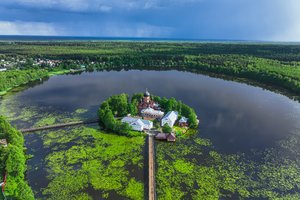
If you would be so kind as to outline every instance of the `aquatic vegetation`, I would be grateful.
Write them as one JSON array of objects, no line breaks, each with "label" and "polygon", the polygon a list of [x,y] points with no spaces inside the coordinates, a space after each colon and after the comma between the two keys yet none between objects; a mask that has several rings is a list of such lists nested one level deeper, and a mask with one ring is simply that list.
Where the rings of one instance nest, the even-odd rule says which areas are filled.
[{"label": "aquatic vegetation", "polygon": [[[132,199],[144,199],[144,187],[143,182],[130,175],[133,169],[128,168],[125,166],[136,166],[136,169],[143,170],[143,161],[142,150],[144,143],[144,137],[127,138],[127,137],[104,133],[94,128],[83,127],[62,131],[53,131],[45,134],[41,134],[44,144],[46,148],[58,147],[57,150],[51,153],[46,157],[47,169],[49,174],[48,177],[50,181],[49,185],[43,191],[43,195],[50,199],[69,199],[84,194],[85,190],[90,187],[102,194],[103,198],[110,198],[110,192],[115,191],[118,195]],[[91,197],[86,194],[83,198],[90,199]],[[70,142],[74,145],[69,146]]]},{"label": "aquatic vegetation", "polygon": [[49,115],[45,117],[44,117],[38,121],[36,122],[34,126],[37,127],[45,126],[47,125],[51,125],[55,124],[56,120],[56,119],[53,115]]},{"label": "aquatic vegetation", "polygon": [[[160,199],[218,199],[224,197],[245,199],[246,198],[255,199],[259,198],[270,199],[296,199],[299,197],[300,179],[300,159],[298,156],[300,152],[299,143],[300,145],[300,137],[293,136],[287,140],[279,142],[277,148],[268,149],[263,152],[257,152],[252,156],[262,156],[263,160],[256,160],[245,155],[223,155],[213,150],[208,140],[204,140],[200,138],[195,139],[193,144],[187,145],[180,143],[168,148],[166,143],[158,143],[157,148],[157,163],[158,167],[157,174],[157,192]],[[197,150],[205,153],[196,155]]]},{"label": "aquatic vegetation", "polygon": [[76,109],[75,112],[75,113],[80,114],[86,113],[88,110],[87,109],[79,108],[80,109]]},{"label": "aquatic vegetation", "polygon": [[36,109],[31,107],[27,107],[21,106],[21,104],[18,100],[16,96],[8,94],[1,99],[0,106],[0,113],[6,117],[9,121],[13,121],[20,120],[25,122],[29,122],[33,117],[38,115],[38,113]]},{"label": "aquatic vegetation", "polygon": [[134,179],[130,179],[130,180],[126,189],[125,190],[125,196],[129,198],[137,200],[144,199],[143,196],[144,189],[144,185],[140,182],[138,182]]}]

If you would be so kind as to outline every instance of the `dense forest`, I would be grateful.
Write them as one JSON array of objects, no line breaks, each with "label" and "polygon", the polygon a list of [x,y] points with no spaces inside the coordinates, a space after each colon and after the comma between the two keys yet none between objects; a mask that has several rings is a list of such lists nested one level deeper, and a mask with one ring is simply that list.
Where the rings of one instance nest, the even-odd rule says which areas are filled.
[{"label": "dense forest", "polygon": [[[226,75],[250,80],[287,90],[296,94],[300,94],[300,45],[240,43],[198,43],[176,42],[74,42],[60,42],[0,42],[0,56],[4,58],[19,57],[24,57],[28,59],[54,59],[60,61],[54,70],[51,66],[42,66],[38,67],[50,71],[62,69],[77,69],[84,65],[87,70],[108,70],[135,69],[168,70],[172,69],[189,71],[200,73],[207,72],[219,75]],[[25,76],[15,74],[4,81],[1,78],[0,91],[15,85],[15,79],[19,80]],[[27,63],[25,69],[31,68]]]},{"label": "dense forest", "polygon": [[[24,151],[24,140],[23,136],[20,131],[19,131],[14,128],[8,123],[4,117],[0,116],[0,139],[7,139],[8,147],[0,146],[0,173],[5,172],[7,176],[6,179],[5,191],[5,195],[10,199],[23,200],[23,199],[30,200],[34,199],[33,193],[31,189],[28,185],[24,178],[25,178],[26,164],[26,159]],[[4,174],[0,174],[0,179],[3,180],[4,178]]]},{"label": "dense forest", "polygon": [[45,77],[48,76],[48,72],[46,70],[40,69],[30,69],[26,70],[11,70],[4,72],[0,73],[0,92],[3,91],[5,91],[17,86],[28,83],[28,82],[40,79]]}]

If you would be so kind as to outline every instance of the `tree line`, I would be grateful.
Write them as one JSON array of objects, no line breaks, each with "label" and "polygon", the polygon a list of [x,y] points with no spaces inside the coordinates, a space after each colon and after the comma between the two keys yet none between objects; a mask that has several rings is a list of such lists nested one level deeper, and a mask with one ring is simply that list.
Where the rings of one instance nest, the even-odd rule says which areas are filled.
[{"label": "tree line", "polygon": [[34,200],[34,195],[31,189],[28,184],[25,180],[26,162],[26,158],[24,150],[24,138],[21,132],[12,127],[6,120],[3,116],[0,116],[0,139],[6,139],[8,143],[8,147],[0,147],[0,169],[2,180],[5,173],[7,174],[6,181],[5,191],[5,195],[10,199],[23,200],[23,199],[30,200]]},{"label": "tree line", "polygon": [[[79,69],[81,65],[85,65],[87,71],[100,70],[144,69],[157,70],[168,70],[175,69],[201,73],[204,72],[209,72],[222,75],[227,75],[240,78],[244,78],[268,85],[285,89],[296,94],[300,94],[300,45],[257,44],[198,43],[194,43],[134,42],[56,42],[52,43],[44,42],[17,42],[13,44],[4,43],[0,48],[0,55],[11,56],[27,56],[29,61],[24,64],[27,75],[29,72],[31,59],[39,58],[61,60],[56,68],[44,65],[36,68],[35,72],[44,69],[48,71],[55,71],[64,69]],[[0,91],[4,90],[20,83],[25,83],[32,78],[20,71],[13,72],[4,72],[0,73]],[[5,73],[9,73],[7,78],[3,77]],[[30,75],[35,74],[30,71]],[[37,76],[44,76],[45,74]]]},{"label": "tree line", "polygon": [[40,79],[48,76],[48,71],[43,69],[29,69],[25,70],[9,70],[4,72],[0,72],[0,92],[2,91],[6,91],[17,86],[28,83],[28,82]]}]

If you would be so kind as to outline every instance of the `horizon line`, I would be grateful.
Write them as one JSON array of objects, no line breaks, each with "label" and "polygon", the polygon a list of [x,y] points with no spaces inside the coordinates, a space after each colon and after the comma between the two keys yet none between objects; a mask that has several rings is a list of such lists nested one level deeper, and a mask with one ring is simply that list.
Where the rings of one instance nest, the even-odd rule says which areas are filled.
[{"label": "horizon line", "polygon": [[[125,41],[135,40],[144,41],[142,40],[151,41],[174,41],[181,42],[179,41],[185,42],[183,41],[196,42],[235,42],[256,43],[300,43],[300,41],[281,41],[263,40],[231,39],[218,39],[196,38],[186,38],[164,37],[141,37],[119,36],[87,36],[55,35],[0,35],[0,41],[3,41],[3,37],[6,40],[12,38],[18,38],[20,39],[17,39],[22,41],[21,37],[28,38],[32,37],[32,38],[36,37],[37,38],[49,38],[44,40],[46,41],[49,40],[53,40],[50,38],[65,38],[63,39],[69,38],[71,38],[67,40],[75,39],[86,38],[88,42],[88,39],[93,39],[101,41],[101,40],[112,41],[116,41],[127,40]],[[29,41],[31,40],[26,40]]]}]

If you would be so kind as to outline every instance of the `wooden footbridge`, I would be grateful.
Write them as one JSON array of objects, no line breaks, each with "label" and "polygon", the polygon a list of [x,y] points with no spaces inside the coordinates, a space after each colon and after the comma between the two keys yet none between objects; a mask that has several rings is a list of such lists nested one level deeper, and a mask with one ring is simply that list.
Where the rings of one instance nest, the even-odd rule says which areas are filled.
[{"label": "wooden footbridge", "polygon": [[62,128],[66,127],[79,125],[88,124],[98,123],[100,121],[97,119],[91,119],[93,120],[80,121],[72,122],[57,124],[46,126],[40,127],[36,127],[25,129],[20,129],[20,130],[22,133],[31,132],[46,130],[51,129]]},{"label": "wooden footbridge", "polygon": [[149,200],[154,200],[156,199],[155,182],[155,163],[154,146],[154,140],[153,135],[149,135],[148,138],[148,149],[149,167],[148,171],[149,175]]}]

